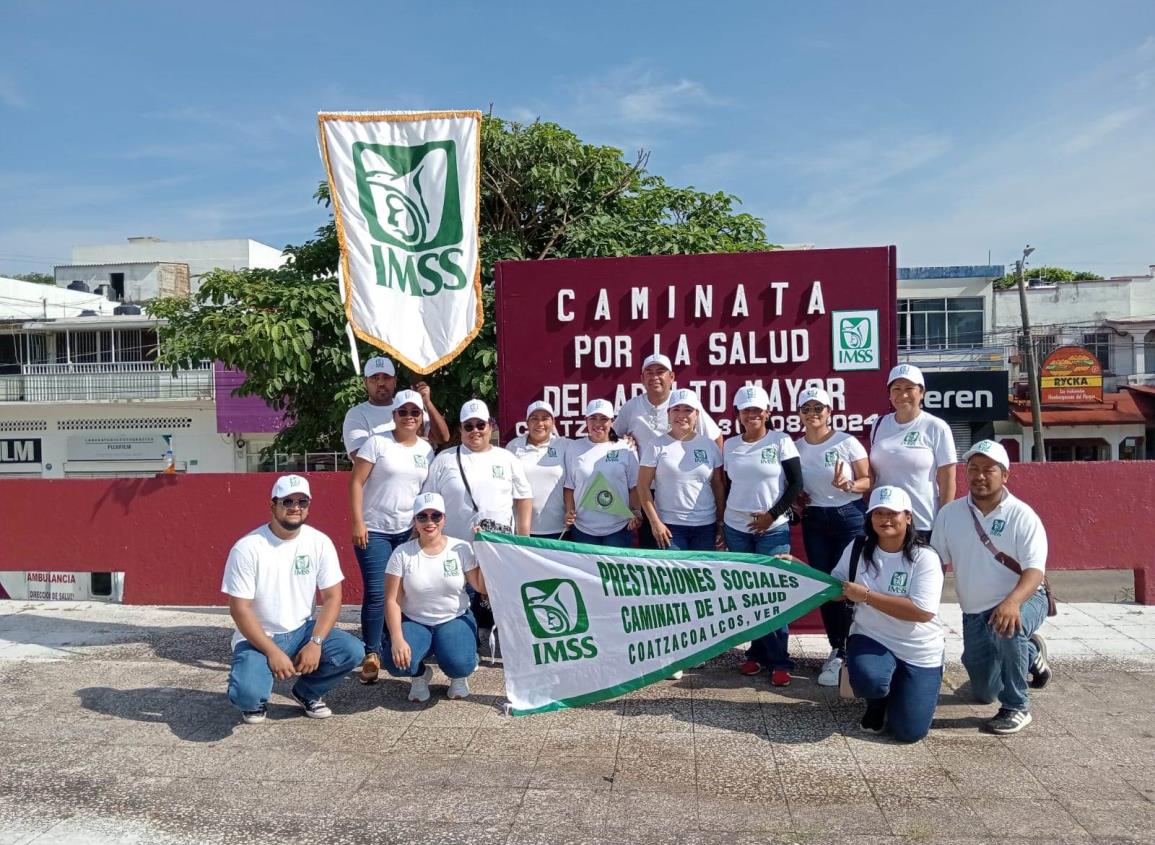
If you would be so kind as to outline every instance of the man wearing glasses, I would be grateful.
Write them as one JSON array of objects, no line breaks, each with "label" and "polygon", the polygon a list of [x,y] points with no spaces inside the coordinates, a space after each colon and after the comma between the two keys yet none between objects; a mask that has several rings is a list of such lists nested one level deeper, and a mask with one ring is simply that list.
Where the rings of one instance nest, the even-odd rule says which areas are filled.
[{"label": "man wearing glasses", "polygon": [[[393,430],[395,425],[392,410],[397,381],[394,363],[384,356],[376,356],[366,361],[363,371],[364,381],[368,400],[351,407],[344,418],[342,435],[345,448],[350,458],[355,458],[358,451],[369,437]],[[423,432],[433,446],[442,445],[450,440],[447,423],[431,399],[431,390],[427,383],[419,381],[411,389],[420,395],[428,423]]]},{"label": "man wearing glasses", "polygon": [[[365,651],[360,640],[334,627],[341,608],[343,578],[334,544],[325,534],[305,524],[311,502],[309,482],[298,474],[279,477],[271,492],[271,520],[240,539],[229,553],[221,589],[229,596],[229,610],[237,628],[232,638],[233,660],[228,683],[228,700],[241,711],[245,724],[263,723],[274,680],[297,678],[290,692],[309,718],[324,719],[333,714],[321,697],[362,661]],[[312,618],[317,592],[322,597],[316,618]]]}]

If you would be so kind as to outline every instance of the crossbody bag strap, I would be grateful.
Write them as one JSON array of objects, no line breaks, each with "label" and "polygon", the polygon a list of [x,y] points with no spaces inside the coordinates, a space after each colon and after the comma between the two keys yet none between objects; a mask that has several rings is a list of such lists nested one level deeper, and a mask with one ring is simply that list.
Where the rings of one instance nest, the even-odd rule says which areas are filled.
[{"label": "crossbody bag strap", "polygon": [[859,536],[854,539],[851,551],[848,573],[848,581],[853,584],[856,580],[859,562],[861,559],[865,543],[865,537]]},{"label": "crossbody bag strap", "polygon": [[461,454],[461,446],[459,445],[456,450],[456,460],[459,470],[460,475],[474,513],[478,513],[479,510],[472,493],[471,487],[464,469]]},{"label": "crossbody bag strap", "polygon": [[974,508],[968,502],[968,508],[976,531],[982,543],[998,562],[1017,575],[1022,575],[1022,567],[1014,558],[998,549],[993,543],[983,528]]}]

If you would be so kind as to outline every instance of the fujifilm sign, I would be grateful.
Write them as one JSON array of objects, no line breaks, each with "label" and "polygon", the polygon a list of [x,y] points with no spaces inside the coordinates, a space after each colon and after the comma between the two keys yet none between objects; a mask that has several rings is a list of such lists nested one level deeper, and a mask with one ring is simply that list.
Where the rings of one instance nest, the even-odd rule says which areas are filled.
[{"label": "fujifilm sign", "polygon": [[937,416],[949,422],[972,422],[1006,420],[1009,412],[1007,371],[976,371],[972,372],[924,372],[927,387],[922,405]]}]

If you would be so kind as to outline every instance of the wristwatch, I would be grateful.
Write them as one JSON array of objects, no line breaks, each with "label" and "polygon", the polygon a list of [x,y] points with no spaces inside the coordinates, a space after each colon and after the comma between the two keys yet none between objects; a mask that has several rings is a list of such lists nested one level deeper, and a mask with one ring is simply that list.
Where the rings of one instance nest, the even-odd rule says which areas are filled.
[{"label": "wristwatch", "polygon": [[323,638],[316,636],[310,636],[309,641],[319,646],[323,646]]}]

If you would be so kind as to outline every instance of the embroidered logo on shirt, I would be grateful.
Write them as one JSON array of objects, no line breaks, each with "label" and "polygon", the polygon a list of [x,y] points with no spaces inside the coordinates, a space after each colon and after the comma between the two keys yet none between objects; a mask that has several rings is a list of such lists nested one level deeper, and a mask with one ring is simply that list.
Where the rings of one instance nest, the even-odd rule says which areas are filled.
[{"label": "embroidered logo on shirt", "polygon": [[911,431],[905,435],[902,441],[902,445],[907,446],[918,446],[920,443],[920,432],[916,431]]},{"label": "embroidered logo on shirt", "polygon": [[427,462],[425,456],[421,455],[414,455],[414,461],[415,467],[420,468],[427,468]]},{"label": "embroidered logo on shirt", "polygon": [[990,534],[994,536],[1001,536],[1006,526],[1006,521],[1002,519],[996,519],[992,522]]},{"label": "embroidered logo on shirt", "polygon": [[293,571],[294,575],[306,575],[310,573],[311,569],[311,559],[309,555],[297,555],[294,560]]},{"label": "embroidered logo on shirt", "polygon": [[619,462],[619,458],[620,450],[617,450],[610,452],[605,455],[605,461],[610,462]]},{"label": "embroidered logo on shirt", "polygon": [[504,479],[504,468],[500,466],[492,466],[492,477],[499,479]]},{"label": "embroidered logo on shirt", "polygon": [[909,577],[907,572],[895,572],[892,576],[889,587],[889,592],[893,594],[906,595],[908,591],[908,583]]},{"label": "embroidered logo on shirt", "polygon": [[761,449],[761,463],[765,464],[774,463],[777,461],[778,451],[776,446],[771,446]]},{"label": "embroidered logo on shirt", "polygon": [[838,457],[837,452],[832,450],[826,452],[824,455],[824,466],[827,468],[832,468],[836,465],[837,457]]},{"label": "embroidered logo on shirt", "polygon": [[448,557],[443,562],[443,575],[446,577],[451,577],[460,574],[460,566],[456,557]]},{"label": "embroidered logo on shirt", "polygon": [[706,450],[700,449],[695,449],[693,452],[694,463],[699,464],[707,464],[708,459]]},{"label": "embroidered logo on shirt", "polygon": [[557,457],[557,451],[554,447],[550,446],[551,447],[547,447],[546,453],[546,457],[553,458]]}]

